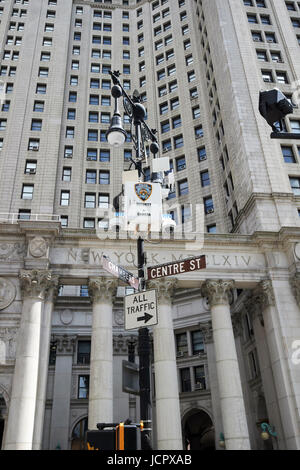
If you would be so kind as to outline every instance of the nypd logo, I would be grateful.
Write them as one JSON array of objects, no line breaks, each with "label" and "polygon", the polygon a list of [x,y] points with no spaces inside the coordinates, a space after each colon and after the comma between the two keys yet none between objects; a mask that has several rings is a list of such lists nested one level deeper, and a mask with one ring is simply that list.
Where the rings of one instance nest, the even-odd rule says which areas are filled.
[{"label": "nypd logo", "polygon": [[139,184],[135,184],[135,192],[139,199],[144,202],[148,200],[150,197],[152,193],[152,185],[147,183],[137,183]]}]

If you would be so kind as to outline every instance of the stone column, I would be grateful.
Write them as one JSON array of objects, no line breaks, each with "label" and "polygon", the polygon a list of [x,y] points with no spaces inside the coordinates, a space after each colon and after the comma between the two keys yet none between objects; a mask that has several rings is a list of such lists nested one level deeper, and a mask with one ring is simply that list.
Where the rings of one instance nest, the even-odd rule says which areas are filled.
[{"label": "stone column", "polygon": [[202,295],[208,299],[211,308],[212,324],[215,349],[217,370],[221,408],[226,448],[228,450],[250,450],[249,436],[246,415],[239,368],[232,325],[228,297],[228,291],[234,287],[234,282],[229,280],[207,280],[202,287]]},{"label": "stone column", "polygon": [[21,290],[23,297],[23,305],[17,345],[16,357],[6,433],[4,450],[32,450],[33,446],[33,438],[35,419],[35,414],[37,399],[37,393],[39,369],[39,362],[41,347],[41,327],[44,298],[52,278],[51,272],[42,270],[21,270],[20,275]]},{"label": "stone column", "polygon": [[212,407],[213,415],[213,421],[215,432],[215,445],[217,450],[223,450],[219,445],[220,437],[220,433],[223,432],[223,427],[221,411],[220,402],[220,398],[219,394],[217,373],[213,337],[212,324],[210,321],[205,323],[200,323],[200,329],[203,335],[207,355],[207,359],[209,378],[209,386],[211,394]]},{"label": "stone column", "polygon": [[300,336],[300,323],[299,308],[293,295],[292,287],[288,278],[277,278],[273,280],[267,279],[262,281],[254,294],[262,296],[262,309],[264,326],[276,391],[277,398],[279,406],[286,447],[289,450],[293,450],[300,449],[300,433],[299,422],[300,394],[299,389],[300,377],[299,364],[293,362],[293,356],[294,351],[293,347],[294,341],[298,341]]},{"label": "stone column", "polygon": [[51,326],[52,314],[54,306],[54,300],[58,291],[58,276],[52,276],[44,306],[42,317],[41,330],[41,345],[39,363],[38,385],[37,390],[37,399],[35,417],[35,421],[33,441],[33,450],[40,450],[42,447],[44,421],[48,373],[50,346]]},{"label": "stone column", "polygon": [[97,429],[96,424],[100,422],[113,423],[113,343],[112,330],[113,300],[117,286],[117,280],[103,277],[95,278],[89,280],[89,291],[93,304],[92,331],[91,346],[90,369],[89,401],[88,422],[88,427],[90,430]]},{"label": "stone column", "polygon": [[[265,330],[263,317],[262,313],[268,303],[268,298],[262,294],[261,288],[259,288],[251,292],[250,297],[245,302],[245,307],[251,319],[258,357],[263,390],[269,421],[275,428],[278,434],[278,445],[280,450],[285,450],[286,446],[282,426],[282,421],[275,387],[273,371],[272,371],[270,355]],[[260,432],[260,427],[257,431]]]},{"label": "stone column", "polygon": [[157,431],[157,445],[159,450],[182,450],[182,435],[180,409],[177,371],[176,360],[174,332],[172,318],[172,295],[176,286],[176,279],[162,279],[158,281],[152,281],[147,284],[148,289],[157,289],[158,299],[158,325],[153,327],[154,349],[155,393]]},{"label": "stone column", "polygon": [[76,336],[62,335],[55,335],[54,339],[56,342],[56,358],[54,384],[51,419],[50,442],[50,450],[60,449],[63,450],[68,450],[69,446],[69,432],[70,410],[71,392],[72,370],[74,349],[76,338]]}]

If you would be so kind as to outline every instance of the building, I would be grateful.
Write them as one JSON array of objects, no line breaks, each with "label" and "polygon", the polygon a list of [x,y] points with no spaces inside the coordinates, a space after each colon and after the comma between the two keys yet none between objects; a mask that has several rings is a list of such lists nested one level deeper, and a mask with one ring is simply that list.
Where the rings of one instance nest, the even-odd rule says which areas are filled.
[{"label": "building", "polygon": [[[300,74],[300,11],[298,2],[279,0],[122,0],[100,1],[74,0],[1,0],[0,17],[2,101],[0,119],[0,398],[2,447],[6,449],[64,449],[80,447],[88,420],[91,427],[98,421],[139,419],[138,399],[121,391],[122,360],[127,358],[129,344],[136,342],[137,333],[124,331],[123,299],[126,286],[113,282],[101,268],[102,252],[129,270],[136,272],[136,246],[133,240],[118,240],[101,236],[107,228],[105,210],[122,188],[122,172],[129,167],[133,149],[129,137],[123,149],[110,149],[105,136],[113,110],[109,70],[120,70],[128,94],[137,88],[146,107],[149,125],[158,130],[162,156],[169,155],[177,184],[166,202],[166,209],[179,224],[191,223],[195,204],[204,203],[206,233],[202,251],[207,257],[207,269],[164,280],[153,281],[159,293],[160,321],[153,331],[153,419],[155,448],[180,448],[190,442],[191,448],[219,448],[224,434],[226,449],[300,449],[299,385],[300,289],[300,140],[270,140],[270,130],[258,112],[258,91],[279,87],[297,106]],[[150,266],[198,255],[200,247],[184,240],[168,239],[157,244],[145,243]],[[297,133],[300,129],[300,114],[298,108],[284,120],[287,131]],[[268,423],[277,435],[263,442],[261,423]],[[145,162],[146,180],[150,178],[150,166]]]}]

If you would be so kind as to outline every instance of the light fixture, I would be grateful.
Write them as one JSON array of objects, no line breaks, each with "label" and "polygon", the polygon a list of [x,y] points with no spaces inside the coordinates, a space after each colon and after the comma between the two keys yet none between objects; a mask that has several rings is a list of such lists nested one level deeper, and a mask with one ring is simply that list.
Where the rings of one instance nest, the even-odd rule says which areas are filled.
[{"label": "light fixture", "polygon": [[119,147],[124,145],[127,135],[123,127],[122,120],[118,107],[118,100],[122,95],[122,89],[118,85],[114,85],[111,92],[113,97],[115,100],[115,107],[114,114],[112,118],[110,126],[106,134],[106,137],[109,144],[114,147]]}]

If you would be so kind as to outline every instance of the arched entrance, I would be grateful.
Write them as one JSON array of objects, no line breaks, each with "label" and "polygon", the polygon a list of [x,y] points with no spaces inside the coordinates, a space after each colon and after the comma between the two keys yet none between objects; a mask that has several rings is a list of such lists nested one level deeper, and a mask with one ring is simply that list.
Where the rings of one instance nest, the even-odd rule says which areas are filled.
[{"label": "arched entrance", "polygon": [[82,419],[75,425],[75,426],[72,432],[71,441],[71,450],[84,450],[85,448],[85,432],[87,431],[88,427],[88,418],[86,417]]},{"label": "arched entrance", "polygon": [[195,450],[210,451],[215,450],[215,435],[213,423],[209,415],[205,411],[197,409],[193,409],[186,416],[184,420],[183,427],[183,435],[185,444],[185,448],[191,450]]},{"label": "arched entrance", "polygon": [[2,394],[0,392],[0,449],[2,448],[2,444],[4,432],[5,418],[7,412],[6,403]]}]

